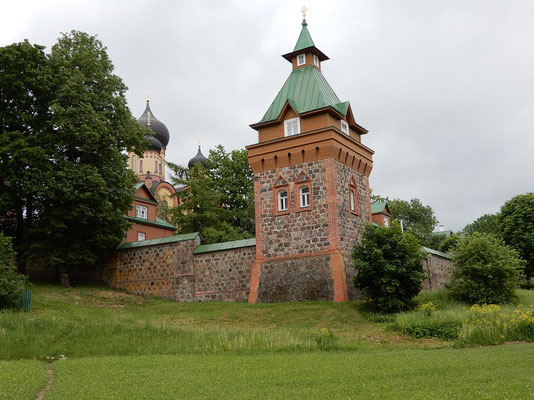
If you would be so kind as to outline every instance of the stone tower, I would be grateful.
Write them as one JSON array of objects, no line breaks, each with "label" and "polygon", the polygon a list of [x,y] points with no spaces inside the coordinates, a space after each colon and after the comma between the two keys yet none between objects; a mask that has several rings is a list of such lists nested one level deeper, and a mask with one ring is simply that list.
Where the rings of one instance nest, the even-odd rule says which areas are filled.
[{"label": "stone tower", "polygon": [[363,228],[370,220],[369,175],[372,169],[372,150],[361,143],[361,139],[368,131],[356,123],[349,101],[341,102],[322,74],[321,65],[329,58],[314,45],[304,18],[301,32],[294,50],[282,56],[292,64],[292,71],[262,119],[250,127],[258,131],[258,143],[248,146],[249,162],[254,173],[256,224],[256,259],[252,272],[249,302],[293,301],[298,300],[333,300],[339,302],[349,300],[354,293],[350,280],[355,275],[349,255]]}]

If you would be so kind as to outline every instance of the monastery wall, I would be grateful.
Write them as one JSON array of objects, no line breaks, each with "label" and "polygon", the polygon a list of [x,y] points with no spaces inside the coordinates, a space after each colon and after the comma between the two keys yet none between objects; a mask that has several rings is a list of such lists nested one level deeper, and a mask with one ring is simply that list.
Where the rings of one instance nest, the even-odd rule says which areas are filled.
[{"label": "monastery wall", "polygon": [[452,259],[448,255],[431,250],[425,249],[427,256],[426,260],[423,261],[424,272],[427,276],[427,278],[423,280],[423,290],[427,290],[432,291],[442,289],[446,283],[450,281],[452,277],[453,264]]}]

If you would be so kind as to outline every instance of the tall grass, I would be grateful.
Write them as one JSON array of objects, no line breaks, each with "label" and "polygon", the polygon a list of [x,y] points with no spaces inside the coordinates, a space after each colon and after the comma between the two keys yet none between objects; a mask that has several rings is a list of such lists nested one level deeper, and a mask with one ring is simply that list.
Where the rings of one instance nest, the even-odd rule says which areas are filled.
[{"label": "tall grass", "polygon": [[494,305],[476,305],[469,307],[455,301],[443,291],[432,293],[422,293],[417,300],[420,304],[417,310],[412,312],[396,314],[392,327],[395,329],[416,338],[427,337],[434,337],[453,340],[459,345],[481,345],[500,344],[513,341],[534,341],[534,293],[522,290],[518,292],[518,297],[523,304],[511,304],[502,306]]}]

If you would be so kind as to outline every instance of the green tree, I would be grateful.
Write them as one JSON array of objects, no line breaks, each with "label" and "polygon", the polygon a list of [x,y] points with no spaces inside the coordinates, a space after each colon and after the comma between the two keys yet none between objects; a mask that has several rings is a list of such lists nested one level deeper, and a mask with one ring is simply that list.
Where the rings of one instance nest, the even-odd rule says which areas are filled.
[{"label": "green tree", "polygon": [[501,236],[501,231],[499,219],[500,218],[499,213],[494,214],[485,214],[477,219],[471,223],[465,226],[462,232],[465,235],[470,235],[476,232],[484,234],[492,234],[496,236]]},{"label": "green tree", "polygon": [[[434,248],[439,247],[439,239],[437,244],[435,239],[432,234],[432,233],[438,222],[431,207],[422,203],[419,199],[414,198],[409,201],[397,199],[387,201],[392,214],[392,218],[403,222],[404,228],[412,233],[419,241],[423,245]],[[437,238],[441,239],[445,238]]]},{"label": "green tree", "polygon": [[229,223],[236,228],[241,229],[253,236],[255,233],[255,211],[253,177],[253,173],[248,162],[248,154],[247,150],[234,150],[228,153],[222,145],[218,145],[215,149],[211,150],[207,164],[209,174],[213,180],[214,190],[221,195],[221,206],[227,209],[230,213]]},{"label": "green tree", "polygon": [[[96,37],[73,31],[62,36],[52,48],[50,55],[44,55],[40,46],[32,46],[25,42],[5,50],[8,62],[28,69],[30,78],[23,73],[0,80],[1,90],[8,90],[13,81],[20,87],[10,95],[12,100],[3,103],[2,117],[12,124],[8,126],[9,135],[3,136],[0,145],[0,167],[3,171],[14,164],[17,173],[29,177],[22,180],[14,173],[6,175],[2,184],[8,189],[10,200],[2,203],[14,208],[16,231],[23,231],[23,248],[37,258],[46,260],[47,265],[68,274],[71,270],[100,264],[120,242],[128,225],[123,216],[124,211],[130,207],[136,178],[127,168],[125,152],[135,148],[138,152],[143,150],[149,130],[139,126],[126,105],[125,93],[126,87],[118,76],[113,74],[113,66],[102,43]],[[36,92],[24,87],[25,83],[34,84]],[[28,99],[24,101],[24,90],[28,91]],[[25,221],[20,222],[18,214],[22,214]]]},{"label": "green tree", "polygon": [[472,303],[504,303],[515,299],[515,290],[518,286],[522,263],[515,250],[507,246],[499,239],[493,235],[476,232],[472,235],[463,237],[453,250],[454,262],[454,268],[451,281],[447,286],[455,298]]},{"label": "green tree", "polygon": [[15,272],[15,267],[13,264],[13,260],[15,256],[13,251],[11,242],[12,238],[4,236],[3,232],[0,232],[0,309],[5,308],[13,307],[16,303],[20,295],[26,284],[26,277]]},{"label": "green tree", "polygon": [[370,224],[366,226],[360,244],[356,245],[353,254],[357,274],[354,280],[356,287],[361,290],[364,297],[369,300],[373,307],[378,311],[388,313],[397,312],[409,308],[413,299],[420,291],[422,287],[422,280],[425,276],[422,263],[425,257],[416,238],[408,232],[402,233],[400,225],[397,221],[393,221],[390,228],[374,226]]},{"label": "green tree", "polygon": [[200,232],[205,243],[211,243],[241,239],[250,236],[243,230],[230,225],[231,213],[227,208],[221,206],[223,195],[215,189],[214,179],[210,175],[208,170],[198,163],[191,170],[169,163],[170,168],[174,171],[173,184],[184,188],[178,192],[179,205],[169,211],[172,222],[177,225],[180,233]]},{"label": "green tree", "polygon": [[17,252],[17,263],[20,272],[24,272],[26,260],[25,243],[27,231],[39,216],[42,199],[47,194],[46,187],[53,171],[49,155],[53,142],[43,139],[52,130],[50,106],[55,92],[50,65],[43,46],[33,45],[25,41],[0,48],[0,216],[0,229],[15,238],[15,245]]},{"label": "green tree", "polygon": [[451,235],[442,241],[439,246],[438,250],[447,253],[451,251],[458,243],[461,237],[457,234],[451,234]]},{"label": "green tree", "polygon": [[527,278],[534,276],[534,193],[527,193],[515,197],[505,203],[501,208],[499,220],[502,236],[506,244],[517,250],[519,254],[526,262],[525,274]]}]

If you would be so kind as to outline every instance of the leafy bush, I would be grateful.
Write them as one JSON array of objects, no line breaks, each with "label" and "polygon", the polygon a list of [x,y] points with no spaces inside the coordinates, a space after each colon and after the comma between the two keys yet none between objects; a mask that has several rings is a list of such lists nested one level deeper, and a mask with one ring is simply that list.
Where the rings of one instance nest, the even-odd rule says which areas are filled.
[{"label": "leafy bush", "polygon": [[479,303],[504,303],[512,301],[515,297],[515,290],[518,286],[522,263],[516,251],[504,245],[501,240],[492,235],[476,233],[470,236],[463,237],[453,251],[454,259],[454,268],[451,281],[448,286],[453,296],[470,304]]},{"label": "leafy bush", "polygon": [[15,267],[13,263],[14,253],[13,251],[10,237],[5,237],[1,231],[0,233],[0,308],[6,308],[13,307],[18,300],[20,295],[26,284],[26,277],[15,272]]},{"label": "leafy bush", "polygon": [[411,306],[413,297],[417,295],[421,289],[424,277],[422,263],[425,257],[420,250],[420,246],[416,238],[408,232],[403,234],[399,223],[394,221],[390,228],[368,225],[366,227],[360,244],[356,245],[353,254],[356,268],[358,272],[354,280],[356,287],[362,291],[363,297],[369,300],[374,309],[380,312],[389,313],[405,310]]}]

